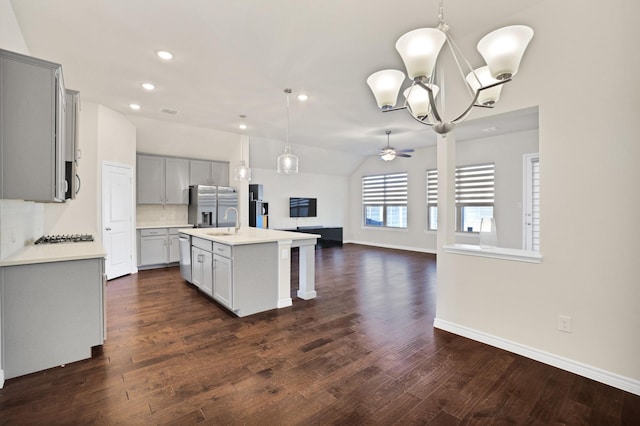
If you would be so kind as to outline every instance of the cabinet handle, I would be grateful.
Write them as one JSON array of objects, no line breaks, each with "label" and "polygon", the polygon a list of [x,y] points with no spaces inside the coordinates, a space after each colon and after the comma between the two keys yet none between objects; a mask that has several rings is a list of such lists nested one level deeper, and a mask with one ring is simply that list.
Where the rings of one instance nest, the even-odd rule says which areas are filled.
[{"label": "cabinet handle", "polygon": [[81,186],[81,180],[78,174],[76,174],[77,184],[76,191],[76,195],[79,194]]},{"label": "cabinet handle", "polygon": [[111,231],[111,229],[112,228],[108,227],[104,229],[107,231]]}]

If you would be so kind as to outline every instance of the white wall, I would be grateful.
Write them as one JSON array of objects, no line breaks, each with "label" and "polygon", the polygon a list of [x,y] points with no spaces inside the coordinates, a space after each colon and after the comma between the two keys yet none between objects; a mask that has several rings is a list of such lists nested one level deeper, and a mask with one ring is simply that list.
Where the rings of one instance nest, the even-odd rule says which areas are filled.
[{"label": "white wall", "polygon": [[[426,231],[426,170],[437,168],[436,159],[436,146],[414,151],[412,158],[398,158],[390,162],[384,162],[374,157],[368,159],[350,175],[349,183],[352,196],[350,200],[349,231],[345,239],[363,244],[435,253],[437,249],[436,231]],[[492,162],[496,164],[496,178],[495,182],[496,196],[494,211],[498,226],[499,247],[522,248],[522,224],[523,154],[538,152],[538,130],[532,130],[473,140],[457,142],[456,151],[458,152],[457,165],[467,165]],[[408,226],[407,230],[389,229],[380,229],[362,226],[361,188],[363,176],[395,172],[407,172],[409,197],[408,216]],[[457,233],[456,240],[459,244],[478,244],[478,234]],[[425,127],[425,131],[432,131]]]},{"label": "white wall", "polygon": [[13,8],[9,0],[0,0],[0,48],[28,55],[29,51],[16,18]]},{"label": "white wall", "polygon": [[[263,198],[269,205],[269,213],[268,224],[270,229],[290,229],[303,226],[345,227],[347,222],[349,193],[348,177],[315,174],[302,172],[295,175],[280,175],[275,170],[263,169],[252,169],[253,175],[252,184],[263,184]],[[304,197],[317,198],[317,218],[289,218],[289,197]]]},{"label": "white wall", "polygon": [[[539,104],[539,132],[541,179],[541,265],[450,254],[438,252],[437,320],[444,325],[463,330],[480,340],[490,338],[540,359],[633,392],[640,395],[640,312],[638,308],[640,272],[637,219],[640,208],[640,193],[636,187],[640,179],[640,169],[637,165],[640,154],[640,122],[636,117],[640,109],[640,93],[634,71],[640,66],[640,57],[629,50],[629,41],[640,37],[636,19],[640,14],[640,3],[632,0],[618,0],[596,7],[586,7],[583,1],[571,0],[560,2],[548,0],[505,22],[494,22],[496,26],[519,22],[531,25],[536,33],[517,76],[503,94],[500,109],[511,110]],[[572,316],[573,333],[562,333],[556,328],[558,314]],[[607,72],[585,72],[586,66],[594,64]],[[605,79],[606,90],[593,92],[592,87]],[[472,43],[466,40],[461,47],[467,51]]]}]

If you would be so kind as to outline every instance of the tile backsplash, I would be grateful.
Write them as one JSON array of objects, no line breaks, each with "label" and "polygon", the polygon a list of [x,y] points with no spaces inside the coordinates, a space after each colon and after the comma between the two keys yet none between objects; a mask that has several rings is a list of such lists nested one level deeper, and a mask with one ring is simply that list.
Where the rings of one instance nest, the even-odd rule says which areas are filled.
[{"label": "tile backsplash", "polygon": [[43,235],[44,213],[44,205],[40,203],[28,202],[20,200],[0,200],[0,259],[5,259],[18,251],[26,245],[31,243],[38,238]]},{"label": "tile backsplash", "polygon": [[136,226],[143,226],[166,225],[182,225],[188,223],[188,206],[184,205],[143,205],[141,204],[136,206]]}]

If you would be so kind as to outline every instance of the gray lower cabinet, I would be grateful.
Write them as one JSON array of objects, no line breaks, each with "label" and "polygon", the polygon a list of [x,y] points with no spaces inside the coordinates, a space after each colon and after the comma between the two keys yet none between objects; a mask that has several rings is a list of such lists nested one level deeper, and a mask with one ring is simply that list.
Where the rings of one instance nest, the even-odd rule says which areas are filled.
[{"label": "gray lower cabinet", "polygon": [[207,295],[212,296],[213,290],[213,264],[212,243],[206,240],[196,238],[192,238],[192,283]]},{"label": "gray lower cabinet", "polygon": [[4,370],[7,379],[92,357],[91,347],[103,344],[105,337],[104,321],[105,315],[104,296],[104,258],[87,259],[0,267],[2,294],[2,342]]},{"label": "gray lower cabinet", "polygon": [[153,228],[149,229],[142,229],[138,231],[138,268],[145,269],[156,267],[162,267],[168,264],[176,263],[180,261],[178,230],[177,228]]},{"label": "gray lower cabinet", "polygon": [[237,315],[241,317],[268,310],[277,308],[278,296],[278,246],[276,242],[239,245],[232,246],[192,236],[192,283],[197,286],[200,290]]},{"label": "gray lower cabinet", "polygon": [[179,234],[177,229],[169,229],[169,236],[168,243],[169,241],[168,252],[168,263],[180,262],[180,249]]},{"label": "gray lower cabinet", "polygon": [[233,260],[231,256],[232,250],[232,246],[223,245],[215,242],[213,245],[214,252],[213,259],[213,298],[220,303],[229,309],[234,310],[233,297]]},{"label": "gray lower cabinet", "polygon": [[16,199],[46,202],[64,202],[67,184],[65,177],[65,114],[66,98],[61,65],[0,49],[0,149],[2,153],[0,160],[0,199]]}]

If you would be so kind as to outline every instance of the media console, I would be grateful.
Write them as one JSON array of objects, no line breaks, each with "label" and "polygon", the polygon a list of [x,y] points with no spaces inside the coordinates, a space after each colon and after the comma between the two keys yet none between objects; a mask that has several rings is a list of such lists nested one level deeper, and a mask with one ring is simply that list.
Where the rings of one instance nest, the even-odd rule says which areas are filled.
[{"label": "media console", "polygon": [[343,243],[343,227],[333,227],[311,226],[300,226],[294,229],[285,229],[285,231],[296,232],[300,232],[320,235],[320,237],[317,241],[317,245],[324,247],[336,246],[337,245],[341,246]]}]

